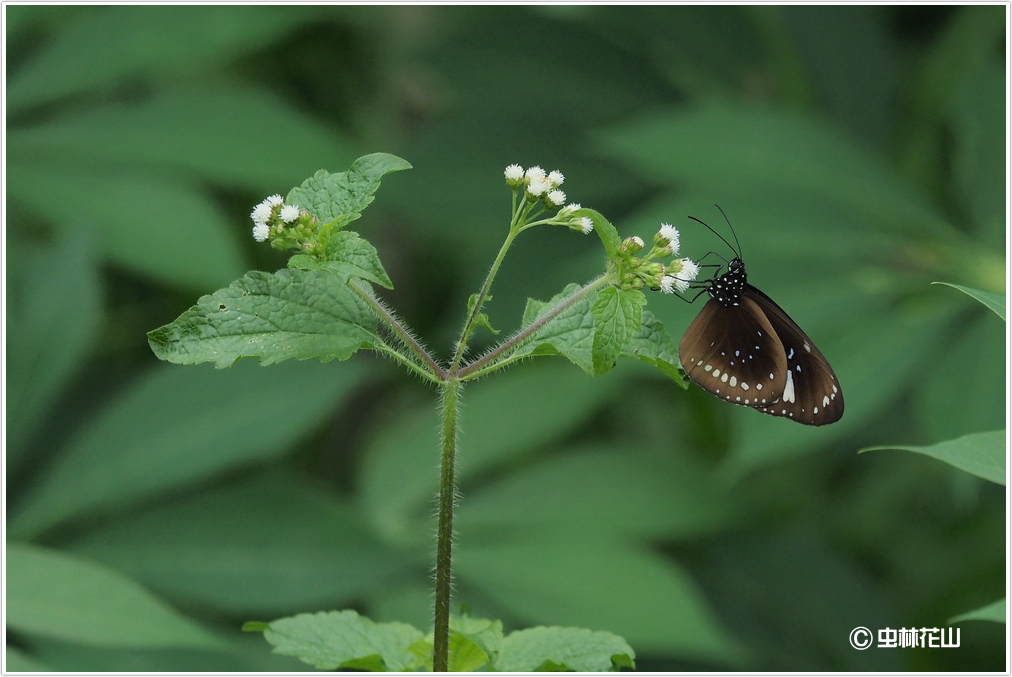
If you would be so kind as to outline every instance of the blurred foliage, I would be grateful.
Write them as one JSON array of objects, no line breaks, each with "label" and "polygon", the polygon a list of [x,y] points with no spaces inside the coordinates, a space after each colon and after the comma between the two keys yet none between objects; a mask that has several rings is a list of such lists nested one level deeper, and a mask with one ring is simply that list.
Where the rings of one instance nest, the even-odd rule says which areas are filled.
[{"label": "blurred foliage", "polygon": [[[8,589],[71,577],[48,595],[8,597],[7,668],[88,671],[300,669],[239,629],[243,621],[353,606],[375,619],[428,625],[438,424],[431,391],[377,358],[215,370],[158,364],[144,335],[249,268],[276,270],[284,259],[251,241],[247,213],[266,194],[286,191],[321,168],[339,170],[367,151],[396,152],[416,168],[392,178],[360,227],[378,249],[397,289],[383,294],[432,346],[450,346],[474,291],[505,233],[509,207],[501,171],[510,162],[562,169],[570,199],[601,211],[626,235],[651,236],[661,219],[680,225],[685,254],[697,258],[724,245],[684,218],[691,213],[720,228],[714,201],[730,214],[755,283],[791,312],[833,362],[849,406],[841,423],[814,430],[726,405],[694,388],[684,392],[644,365],[624,365],[594,382],[563,360],[521,366],[465,392],[456,597],[480,616],[502,618],[508,631],[541,623],[609,630],[630,641],[642,670],[1004,670],[1005,627],[981,621],[964,622],[961,649],[855,651],[846,640],[852,627],[943,627],[949,617],[993,602],[1005,588],[1005,501],[1002,489],[917,454],[855,454],[869,445],[923,445],[1004,426],[1003,323],[981,305],[929,283],[940,280],[1002,294],[1005,285],[1005,8],[1001,6],[476,6],[8,6],[4,10],[7,43],[6,254]],[[489,311],[496,327],[516,325],[528,296],[543,299],[601,269],[596,244],[567,232],[538,232],[519,241],[501,273]],[[649,306],[676,338],[699,309],[658,295]],[[95,630],[94,611],[118,621]]]}]

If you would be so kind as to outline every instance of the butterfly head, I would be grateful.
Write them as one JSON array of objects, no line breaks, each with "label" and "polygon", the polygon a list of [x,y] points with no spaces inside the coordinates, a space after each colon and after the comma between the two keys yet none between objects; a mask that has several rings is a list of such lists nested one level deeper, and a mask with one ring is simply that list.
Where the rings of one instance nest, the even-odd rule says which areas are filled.
[{"label": "butterfly head", "polygon": [[712,279],[707,291],[712,298],[725,307],[740,305],[742,293],[747,283],[747,277],[744,264],[740,258],[736,257],[729,262],[727,271],[721,275]]}]

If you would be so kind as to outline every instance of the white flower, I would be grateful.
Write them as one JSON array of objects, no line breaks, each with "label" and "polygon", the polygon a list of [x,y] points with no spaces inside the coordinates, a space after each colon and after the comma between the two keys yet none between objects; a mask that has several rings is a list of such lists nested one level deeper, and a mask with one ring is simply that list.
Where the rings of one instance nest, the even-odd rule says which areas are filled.
[{"label": "white flower", "polygon": [[546,180],[546,172],[539,166],[533,166],[526,170],[525,175],[531,184],[535,182],[535,181],[542,182]]},{"label": "white flower", "polygon": [[552,188],[544,176],[539,177],[531,178],[527,188],[527,193],[533,197],[540,197]]},{"label": "white flower", "polygon": [[679,262],[681,267],[679,273],[679,277],[687,281],[686,282],[694,280],[697,278],[699,271],[699,266],[689,258],[682,258]]},{"label": "white flower", "polygon": [[290,223],[296,220],[299,216],[299,207],[292,205],[285,205],[280,212],[280,217],[283,222]]},{"label": "white flower", "polygon": [[253,238],[258,242],[262,242],[268,239],[269,233],[269,228],[267,224],[259,221],[253,228],[252,231]]},{"label": "white flower", "polygon": [[270,219],[272,212],[272,205],[265,199],[254,208],[250,215],[251,219],[257,224],[265,223]]},{"label": "white flower", "polygon": [[552,206],[556,207],[561,205],[566,201],[566,196],[564,192],[558,189],[553,189],[546,195],[546,199]]},{"label": "white flower", "polygon": [[563,207],[560,211],[560,215],[564,215],[569,214],[578,210],[582,208],[579,203],[571,203]]},{"label": "white flower", "polygon": [[272,206],[277,206],[282,204],[283,200],[282,196],[278,194],[274,194],[265,199],[264,202]]},{"label": "white flower", "polygon": [[680,245],[680,237],[679,232],[673,225],[666,223],[662,223],[658,234],[664,239],[668,240],[669,244],[668,250],[671,255],[677,253]]},{"label": "white flower", "polygon": [[509,182],[513,183],[518,182],[524,177],[524,169],[518,164],[512,164],[507,166],[504,172],[505,179]]},{"label": "white flower", "polygon": [[581,232],[586,235],[593,231],[593,221],[588,217],[580,217],[579,221]]},{"label": "white flower", "polygon": [[677,280],[673,275],[664,275],[661,279],[659,287],[662,292],[668,294],[672,294],[674,293]]},{"label": "white flower", "polygon": [[565,178],[563,174],[558,170],[554,170],[548,174],[547,178],[550,183],[555,187],[561,186]]}]

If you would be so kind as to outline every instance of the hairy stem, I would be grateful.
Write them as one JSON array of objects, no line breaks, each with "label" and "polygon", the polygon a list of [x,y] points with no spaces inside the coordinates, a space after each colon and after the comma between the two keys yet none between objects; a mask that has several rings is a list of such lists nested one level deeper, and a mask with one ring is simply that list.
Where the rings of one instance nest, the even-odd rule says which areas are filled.
[{"label": "hairy stem", "polygon": [[398,337],[428,368],[431,373],[437,382],[443,382],[448,376],[447,371],[437,363],[427,350],[423,347],[386,306],[379,301],[369,290],[358,283],[352,283],[348,286],[361,297],[374,311],[378,316]]},{"label": "hairy stem", "polygon": [[433,670],[439,672],[448,671],[450,603],[452,580],[451,566],[452,556],[453,515],[456,489],[454,475],[458,428],[459,400],[462,383],[455,378],[449,378],[443,384],[440,471],[440,482],[438,498],[438,515],[435,584]]}]

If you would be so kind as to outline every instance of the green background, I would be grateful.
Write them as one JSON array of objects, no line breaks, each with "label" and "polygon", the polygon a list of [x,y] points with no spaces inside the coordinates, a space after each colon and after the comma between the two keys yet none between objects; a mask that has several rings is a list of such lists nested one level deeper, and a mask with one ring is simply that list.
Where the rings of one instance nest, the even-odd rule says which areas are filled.
[{"label": "green background", "polygon": [[[685,391],[645,365],[625,364],[593,382],[564,359],[539,360],[469,386],[464,398],[455,600],[479,616],[502,618],[507,631],[545,623],[620,633],[636,649],[638,668],[654,670],[1005,670],[1005,625],[961,622],[961,649],[851,649],[851,628],[945,627],[949,618],[1001,598],[1006,587],[1004,490],[921,455],[859,448],[891,444],[921,445],[1004,426],[1004,326],[994,314],[937,279],[1001,293],[1005,283],[1005,7],[751,6],[528,7],[6,6],[6,430],[8,670],[300,670],[301,663],[272,655],[262,637],[238,632],[242,622],[340,608],[428,627],[438,424],[433,390],[370,354],[341,363],[238,364],[229,370],[163,365],[151,355],[144,335],[249,269],[275,270],[285,259],[250,237],[249,210],[267,194],[287,191],[320,168],[342,172],[359,155],[384,150],[409,160],[415,169],[389,176],[356,228],[376,246],[396,288],[382,295],[434,350],[446,356],[473,294],[506,232],[510,205],[501,170],[513,162],[564,171],[568,199],[601,211],[627,236],[651,237],[662,220],[679,226],[685,256],[729,252],[688,214],[722,228],[717,202],[732,219],[754,282],[792,314],[834,364],[848,408],[841,423],[813,429],[727,405],[693,387]],[[564,229],[538,229],[521,237],[501,271],[488,311],[496,328],[514,329],[528,297],[543,299],[601,272],[600,244]],[[677,340],[700,307],[652,294],[648,306]]]}]

